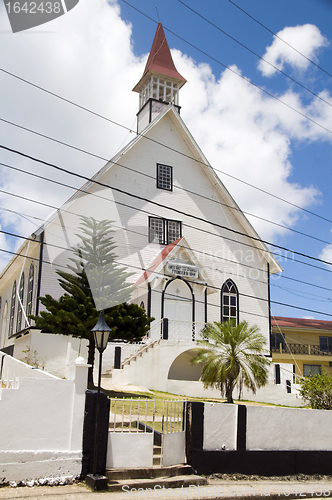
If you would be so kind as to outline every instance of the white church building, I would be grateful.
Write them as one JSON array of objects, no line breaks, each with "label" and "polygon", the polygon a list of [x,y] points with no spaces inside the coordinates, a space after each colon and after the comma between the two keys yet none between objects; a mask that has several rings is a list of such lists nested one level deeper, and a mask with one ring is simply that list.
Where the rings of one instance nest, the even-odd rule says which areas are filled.
[{"label": "white church building", "polygon": [[[65,378],[78,352],[85,356],[87,344],[76,339],[39,332],[27,317],[40,311],[42,306],[37,297],[47,294],[59,299],[63,292],[58,283],[56,270],[66,268],[70,254],[69,248],[78,243],[76,234],[81,215],[113,221],[118,262],[127,268],[136,287],[131,300],[145,308],[148,315],[155,318],[145,342],[138,345],[123,345],[121,369],[113,369],[114,345],[110,345],[104,356],[104,368],[118,384],[132,384],[187,396],[208,395],[199,379],[199,369],[190,363],[191,353],[205,323],[233,318],[237,321],[247,320],[250,325],[257,324],[267,341],[267,355],[269,355],[271,327],[269,288],[270,276],[282,270],[215,172],[181,118],[179,95],[186,81],[176,69],[160,22],[143,75],[133,90],[139,94],[139,110],[137,114],[137,133],[134,139],[126,146],[37,230],[22,245],[0,275],[0,349],[20,359],[25,349],[36,350],[47,371]],[[258,392],[256,398],[283,403],[290,396],[294,405],[295,394],[286,394],[286,379],[291,377],[292,365],[282,367],[281,385],[275,385],[274,365],[272,366],[269,387]],[[219,396],[217,391],[209,391],[209,395]],[[246,394],[245,399],[254,399]]]}]

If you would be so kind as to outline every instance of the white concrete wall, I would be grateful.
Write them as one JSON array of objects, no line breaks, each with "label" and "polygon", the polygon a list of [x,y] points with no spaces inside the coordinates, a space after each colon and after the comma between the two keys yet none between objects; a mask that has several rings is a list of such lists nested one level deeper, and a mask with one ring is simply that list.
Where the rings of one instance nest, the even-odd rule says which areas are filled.
[{"label": "white concrete wall", "polygon": [[71,378],[73,369],[75,365],[75,360],[80,354],[87,362],[88,348],[88,341],[84,339],[80,339],[65,335],[50,334],[42,333],[38,330],[31,330],[26,335],[15,339],[13,356],[17,359],[21,359],[25,357],[24,351],[30,348],[30,351],[37,351],[38,360],[46,371],[60,378]]},{"label": "white concrete wall", "polygon": [[162,437],[163,441],[162,454],[162,466],[166,467],[173,465],[181,464],[185,463],[185,431],[176,432],[165,434],[164,433]]},{"label": "white concrete wall", "polygon": [[[303,451],[332,451],[332,436],[331,432],[332,412],[325,410],[313,410],[309,409],[254,406],[247,405],[246,449],[250,451],[267,450],[271,451],[275,450],[286,451],[292,450]],[[236,450],[237,418],[238,409],[237,405],[218,404],[204,403],[204,431],[203,450],[222,450],[224,445],[226,450]]]},{"label": "white concrete wall", "polygon": [[106,468],[122,468],[147,467],[152,467],[153,463],[153,433],[117,432],[109,432],[107,453]]},{"label": "white concrete wall", "polygon": [[325,410],[299,409],[283,408],[275,408],[252,406],[247,406],[247,450],[332,450],[332,436],[331,432],[332,418],[332,412]]},{"label": "white concrete wall", "polygon": [[205,403],[204,408],[204,421],[203,444],[203,450],[236,450],[237,434],[237,423],[238,407],[237,405],[225,404]]},{"label": "white concrete wall", "polygon": [[41,378],[56,379],[58,378],[48,373],[43,370],[38,369],[34,369],[30,366],[10,356],[0,352],[0,361],[2,368],[0,374],[0,381],[4,387],[8,388],[12,388],[16,389],[19,382],[19,378],[23,377],[36,378]]},{"label": "white concrete wall", "polygon": [[87,379],[87,366],[83,364],[76,366],[74,380],[63,380],[52,377],[44,378],[20,378],[18,389],[2,389],[0,395],[0,419],[1,423],[0,444],[0,466],[2,482],[38,479],[48,477],[71,476],[77,477],[81,471],[83,423],[84,417],[85,394]]}]

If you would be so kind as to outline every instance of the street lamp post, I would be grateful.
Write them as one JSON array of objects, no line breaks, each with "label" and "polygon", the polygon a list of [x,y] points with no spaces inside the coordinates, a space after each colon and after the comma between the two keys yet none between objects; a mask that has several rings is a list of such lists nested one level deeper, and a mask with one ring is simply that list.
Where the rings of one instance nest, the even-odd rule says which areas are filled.
[{"label": "street lamp post", "polygon": [[111,330],[106,322],[103,312],[101,310],[97,323],[91,331],[94,335],[95,345],[99,353],[99,363],[98,384],[97,399],[95,419],[94,453],[93,462],[93,473],[87,475],[86,481],[89,486],[96,490],[105,489],[107,485],[107,477],[97,474],[98,466],[98,452],[99,430],[100,397],[102,362],[102,354],[107,346],[109,334]]}]

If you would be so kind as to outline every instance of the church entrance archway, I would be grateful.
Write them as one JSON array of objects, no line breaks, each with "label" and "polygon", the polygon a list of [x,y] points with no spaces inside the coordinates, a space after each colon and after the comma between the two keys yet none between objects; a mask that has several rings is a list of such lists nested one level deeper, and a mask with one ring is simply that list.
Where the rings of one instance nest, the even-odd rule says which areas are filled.
[{"label": "church entrance archway", "polygon": [[192,340],[194,335],[194,296],[193,291],[188,282],[180,278],[174,278],[167,283],[162,296],[162,316],[169,319],[169,339],[174,340]]}]

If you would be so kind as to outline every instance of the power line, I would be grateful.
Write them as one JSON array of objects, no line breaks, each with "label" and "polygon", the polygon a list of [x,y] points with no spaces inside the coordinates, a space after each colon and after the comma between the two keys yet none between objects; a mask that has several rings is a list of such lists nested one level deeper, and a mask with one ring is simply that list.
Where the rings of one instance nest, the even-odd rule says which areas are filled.
[{"label": "power line", "polygon": [[[209,201],[218,205],[224,206],[232,210],[244,213],[244,214],[276,226],[306,237],[332,246],[331,242],[322,239],[276,222],[270,220],[243,210],[236,206],[232,206],[209,197],[185,188],[181,186],[174,184],[173,187]],[[108,162],[109,160],[106,158],[77,147],[41,133],[13,122],[0,118],[0,120],[15,127],[19,128],[36,135],[47,139],[73,149],[83,153]],[[155,181],[155,177],[144,172],[142,172],[117,162],[112,162],[113,164],[146,177]],[[1,162],[0,165],[10,168],[9,166]]]},{"label": "power line", "polygon": [[[196,220],[219,228],[250,239],[259,243],[263,243],[288,252],[325,264],[332,266],[331,262],[296,251],[276,244],[231,228],[205,219],[182,211],[173,207],[170,207],[136,194],[130,193],[124,190],[101,182],[78,173],[72,172],[66,169],[24,153],[20,151],[0,144],[0,148],[48,166],[57,170],[79,178],[84,180],[107,188],[135,199],[146,202],[161,208],[167,209],[181,215],[192,218]],[[261,249],[261,251],[271,253],[269,250]],[[241,241],[241,244],[245,245],[247,244]]]},{"label": "power line", "polygon": [[245,14],[270,33],[281,41],[288,46],[307,60],[312,64],[329,76],[332,78],[332,75],[327,71],[316,63],[287,42],[278,35],[271,30],[262,23],[255,18],[246,11],[239,6],[233,1],[232,0],[228,0],[228,1]]},{"label": "power line", "polygon": [[189,6],[181,0],[177,1],[183,5],[212,26],[244,48],[261,60],[292,81],[301,87],[326,104],[332,107],[332,104],[308,88],[276,66],[262,57],[247,46],[223,30],[218,26]]},{"label": "power line", "polygon": [[313,287],[318,288],[329,291],[332,291],[332,289],[325,287],[324,287],[320,285],[314,284],[301,280],[291,277],[280,274],[282,275],[277,276],[284,279],[287,279],[293,281]]},{"label": "power line", "polygon": [[[257,268],[248,264],[238,262],[230,259],[226,259],[225,257],[217,256],[201,250],[190,248],[190,249],[204,256],[212,257],[216,257],[220,260],[245,267],[251,269],[257,270],[264,273],[266,272],[266,270]],[[60,211],[58,207],[35,200],[2,190],[0,190],[3,193],[7,195],[17,197],[25,200],[31,202],[45,206],[55,210]],[[307,282],[283,275],[279,276],[279,277],[304,284],[313,287],[322,289],[328,291],[332,291],[332,289]],[[245,276],[247,279],[261,283],[266,284],[265,281],[260,280],[254,278],[250,276]],[[144,234],[127,228],[122,228],[124,230],[141,236]],[[48,181],[53,183],[60,184],[59,182],[42,176],[38,176]],[[271,287],[282,288],[278,284],[270,283]],[[28,175],[36,175],[29,172],[25,172],[24,170],[16,169]],[[72,214],[78,216],[77,213],[66,210],[66,213]],[[73,186],[66,185],[66,187],[76,190]],[[82,192],[86,193],[90,195],[96,196],[94,193]],[[228,271],[226,272],[229,274],[235,274]],[[292,289],[287,289],[291,291],[297,291]],[[184,247],[185,249],[189,249],[189,247]],[[15,167],[9,167],[15,169]],[[218,271],[222,272],[221,270]]]},{"label": "power line", "polygon": [[[332,317],[332,314],[310,309],[271,300],[265,298],[238,292],[239,295],[248,298],[254,299],[260,301],[287,307],[316,314]],[[149,268],[144,268],[132,265],[126,263],[125,265],[130,268],[138,270],[145,272],[149,272]],[[1,252],[9,253],[9,254],[18,256],[25,257],[24,255],[6,250],[0,249]],[[52,244],[51,246],[66,250],[75,251],[71,249],[62,247]],[[16,235],[17,237],[26,239],[26,240],[35,242],[35,240],[30,238],[26,238],[20,235]],[[240,311],[249,314],[253,314],[256,316],[261,316],[267,318],[267,316],[263,316],[257,313],[249,313],[244,311]],[[220,288],[215,286],[209,285],[209,287],[214,289],[220,291]],[[219,308],[220,306],[217,304],[210,303],[209,305],[214,306]],[[156,275],[157,274],[164,276],[164,274],[153,271]],[[202,285],[202,283],[193,281],[192,283]],[[43,261],[44,263],[52,265],[49,261]],[[40,261],[36,258],[28,257],[30,259]],[[58,267],[67,268],[67,266],[60,265]],[[124,265],[124,263],[120,262],[116,262],[117,264]],[[199,300],[196,302],[204,302]]]},{"label": "power line", "polygon": [[[259,191],[287,204],[305,212],[329,223],[332,223],[332,220],[315,213],[296,204],[282,198],[252,184],[217,168],[212,169],[212,167],[204,162],[182,152],[168,146],[156,140],[146,136],[143,134],[136,132],[130,128],[111,119],[74,102],[46,89],[2,68],[0,68],[0,71],[27,84],[53,96],[89,113],[124,129],[128,131],[136,134],[147,140],[164,147],[192,160],[197,162],[209,168],[243,184]],[[16,125],[12,122],[6,121],[11,124]],[[60,141],[56,141],[62,144],[66,144]],[[83,152],[79,147],[77,149]],[[92,153],[91,154],[98,157]]]},{"label": "power line", "polygon": [[[267,271],[248,264],[242,263],[223,257],[214,255],[204,251],[187,247],[184,247],[185,249],[194,250],[195,252],[205,256],[217,258],[220,260],[258,271],[265,273]],[[61,208],[19,195],[2,190],[0,192],[10,196],[16,197],[34,203],[59,211],[61,210]],[[12,166],[4,165],[31,176],[36,176],[50,182],[63,185],[76,191],[78,190],[74,187],[52,179],[25,171]],[[313,287],[332,292],[332,289],[311,283],[307,282],[283,275],[279,275],[278,277],[301,283]],[[107,201],[111,202],[113,201],[94,193],[88,192],[84,190],[79,190],[83,193],[101,198]],[[120,228],[128,232],[129,232],[143,236],[143,234],[128,228]],[[246,276],[247,279],[266,284],[265,282],[251,277]],[[80,215],[67,209],[66,209],[65,212],[77,216]],[[279,286],[271,282],[271,286],[277,287]],[[303,264],[310,265],[301,261],[296,261]],[[124,205],[130,208],[134,208],[127,205]],[[316,265],[311,267],[317,267]]]}]

